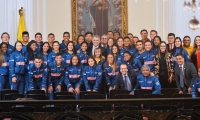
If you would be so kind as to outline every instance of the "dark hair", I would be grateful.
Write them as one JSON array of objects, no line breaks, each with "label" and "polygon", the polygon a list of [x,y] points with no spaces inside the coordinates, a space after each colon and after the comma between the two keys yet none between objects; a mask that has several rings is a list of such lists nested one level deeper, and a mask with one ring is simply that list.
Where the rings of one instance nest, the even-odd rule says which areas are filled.
[{"label": "dark hair", "polygon": [[153,32],[154,32],[156,33],[156,37],[158,32],[155,30],[151,30],[150,33]]},{"label": "dark hair", "polygon": [[175,39],[175,34],[174,33],[170,33],[169,32],[168,37],[171,36],[173,36]]},{"label": "dark hair", "polygon": [[196,36],[194,39],[194,51],[192,52],[196,52],[196,51],[198,47],[195,42],[196,39],[199,38],[200,38],[200,36]]},{"label": "dark hair", "polygon": [[126,34],[128,35],[132,35],[133,37],[133,34],[131,33]]},{"label": "dark hair", "polygon": [[145,46],[145,43],[149,42],[152,46],[152,44],[150,40],[146,40],[144,43]]},{"label": "dark hair", "polygon": [[88,47],[88,43],[84,41],[85,42],[83,42],[79,45],[82,46],[84,44],[86,44]]},{"label": "dark hair", "polygon": [[62,54],[60,53],[55,53],[57,54],[54,56],[58,57],[56,56],[61,56],[62,58]]},{"label": "dark hair", "polygon": [[[112,47],[115,43],[114,39],[112,38],[108,38],[107,42],[107,46],[110,47]],[[113,45],[111,46],[108,45],[108,41],[111,39],[113,41]]]},{"label": "dark hair", "polygon": [[123,58],[124,56],[124,54],[128,54],[132,57],[126,62],[130,62],[128,63],[133,64],[133,57],[129,51],[125,51],[123,54]]},{"label": "dark hair", "polygon": [[124,40],[126,39],[130,39],[129,40],[131,39],[127,36],[126,37],[125,35]]},{"label": "dark hair", "polygon": [[94,57],[93,56],[89,56],[87,60],[87,63],[90,63],[88,62],[90,58],[91,59],[94,61],[94,65],[97,65],[97,63]]},{"label": "dark hair", "polygon": [[123,37],[119,37],[118,36],[117,41],[120,39],[122,39],[124,42],[124,38]]},{"label": "dark hair", "polygon": [[111,30],[107,31],[107,34],[110,32],[113,34],[113,31],[110,31]]},{"label": "dark hair", "polygon": [[85,37],[83,35],[79,35],[77,38],[77,42],[78,44],[78,39],[81,37],[83,37],[85,43]]},{"label": "dark hair", "polygon": [[69,41],[67,45],[66,51],[68,51],[68,46],[71,42],[73,45],[73,50],[72,50],[74,55],[75,54],[76,54],[75,46],[73,42],[71,41]]},{"label": "dark hair", "polygon": [[114,30],[113,35],[116,33],[120,34],[118,35],[121,36],[119,31],[115,31]]},{"label": "dark hair", "polygon": [[155,38],[158,38],[161,44],[161,40],[162,41],[160,36],[155,36],[153,39],[153,49],[157,49],[155,48],[159,46],[160,45],[156,46],[154,43]]},{"label": "dark hair", "polygon": [[8,49],[8,44],[6,42],[2,42],[0,45],[0,50],[4,44],[5,45],[6,45]]},{"label": "dark hair", "polygon": [[53,45],[56,43],[58,43],[59,47],[59,52],[60,50],[60,45],[58,41],[53,41],[52,45],[52,49],[53,49]]},{"label": "dark hair", "polygon": [[[41,55],[43,55],[43,46],[46,44],[48,44],[49,48],[50,46],[48,42],[44,42],[41,46],[41,50],[40,51]],[[47,53],[50,53],[50,49],[48,49]]]},{"label": "dark hair", "polygon": [[16,41],[14,46],[16,50],[16,45],[17,43],[21,43],[19,44],[23,45],[22,42],[18,41],[17,42]]},{"label": "dark hair", "polygon": [[1,36],[2,39],[3,37],[3,35],[6,34],[8,35],[8,38],[10,38],[10,36],[7,32],[3,32]]},{"label": "dark hair", "polygon": [[48,37],[52,35],[53,36],[55,37],[56,36],[52,33],[50,33],[49,32]]},{"label": "dark hair", "polygon": [[34,61],[36,59],[39,59],[43,61],[43,57],[39,56],[34,57]]},{"label": "dark hair", "polygon": [[181,53],[179,53],[175,56],[177,57],[178,56],[182,56],[180,57],[184,58],[184,55]]},{"label": "dark hair", "polygon": [[72,66],[72,59],[75,57],[77,57],[78,61],[78,64],[76,65],[80,65],[80,58],[76,55],[72,55],[72,57],[70,59],[70,66]]},{"label": "dark hair", "polygon": [[133,38],[137,38],[138,40],[140,39],[136,36],[133,36]]},{"label": "dark hair", "polygon": [[183,42],[185,38],[189,38],[191,40],[190,36],[184,36],[183,40]]},{"label": "dark hair", "polygon": [[138,40],[136,43],[136,44],[140,42],[143,44],[142,40]]},{"label": "dark hair", "polygon": [[180,46],[180,52],[178,53],[182,53],[183,50],[182,45],[182,41],[180,37],[176,37],[174,41],[174,49],[172,50],[172,54],[173,56],[175,52],[177,47],[175,46],[175,42],[177,39],[180,40],[181,45]]},{"label": "dark hair", "polygon": [[28,44],[26,48],[28,55],[30,59],[30,60],[34,60],[34,51],[30,48],[32,44],[34,44],[35,43],[36,45],[36,41],[35,40],[31,40]]},{"label": "dark hair", "polygon": [[148,31],[145,29],[144,29],[140,31],[140,35],[142,32],[147,32],[148,35]]},{"label": "dark hair", "polygon": [[85,33],[85,38],[89,33],[92,37],[93,35],[93,33],[88,31],[88,32]]},{"label": "dark hair", "polygon": [[25,31],[23,33],[22,31],[22,36],[27,35],[29,36],[29,32]]},{"label": "dark hair", "polygon": [[63,34],[63,38],[65,34],[68,34],[70,37],[70,33],[68,32],[64,32]]},{"label": "dark hair", "polygon": [[42,38],[42,34],[39,32],[35,34],[35,39],[37,35],[40,35]]},{"label": "dark hair", "polygon": [[120,66],[125,65],[127,68],[128,70],[128,68],[127,64],[123,63],[119,66],[122,67]]},{"label": "dark hair", "polygon": [[117,47],[117,55],[121,54],[120,53],[119,47],[118,46],[114,44],[111,48],[111,53],[114,54],[113,51],[113,47]]}]

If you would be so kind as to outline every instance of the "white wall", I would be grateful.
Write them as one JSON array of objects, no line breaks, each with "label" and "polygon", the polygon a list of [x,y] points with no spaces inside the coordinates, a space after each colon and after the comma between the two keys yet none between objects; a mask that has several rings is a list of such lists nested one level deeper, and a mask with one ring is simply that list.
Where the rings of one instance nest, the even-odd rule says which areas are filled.
[{"label": "white wall", "polygon": [[[17,37],[17,32],[19,16],[18,11],[22,6],[25,11],[25,20],[27,29],[30,34],[30,39],[34,39],[34,34],[37,32],[41,32],[43,35],[43,40],[46,41],[47,35],[50,33],[54,33],[56,37],[56,40],[61,41],[63,32],[68,31],[71,33],[72,28],[71,19],[71,0],[0,0],[0,13],[1,17],[0,22],[0,34],[4,32],[8,32],[11,37],[11,42],[12,44],[16,41]],[[128,0],[128,24],[129,26],[128,31],[136,36],[140,37],[140,30],[145,29],[149,30],[153,29],[157,30],[159,35],[161,36],[163,40],[166,40],[168,32],[174,32],[178,36],[182,37],[185,35],[189,35],[193,40],[194,36],[195,36],[200,34],[200,29],[196,31],[193,31],[188,28],[188,23],[192,15],[191,11],[183,11],[183,0],[168,0],[168,2],[164,2],[161,0],[149,0],[147,3],[146,0],[139,0],[136,4],[135,0]],[[200,10],[198,10],[196,14],[198,20],[200,21]]]}]

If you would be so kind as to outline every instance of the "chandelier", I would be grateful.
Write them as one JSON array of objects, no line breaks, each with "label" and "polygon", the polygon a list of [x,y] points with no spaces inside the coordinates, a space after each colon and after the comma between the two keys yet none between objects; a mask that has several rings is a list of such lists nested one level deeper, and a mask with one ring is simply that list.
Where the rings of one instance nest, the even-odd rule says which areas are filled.
[{"label": "chandelier", "polygon": [[196,18],[195,15],[195,11],[196,13],[197,8],[200,9],[200,1],[199,3],[197,2],[196,4],[196,0],[185,0],[184,3],[184,9],[189,10],[191,10],[193,13],[192,19],[189,21],[189,28],[193,30],[197,30],[200,26],[199,22]]}]

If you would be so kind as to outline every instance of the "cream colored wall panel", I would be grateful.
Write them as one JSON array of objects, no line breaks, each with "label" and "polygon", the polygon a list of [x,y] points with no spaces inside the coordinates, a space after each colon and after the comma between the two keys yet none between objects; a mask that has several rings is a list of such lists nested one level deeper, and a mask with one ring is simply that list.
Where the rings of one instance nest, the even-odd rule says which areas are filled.
[{"label": "cream colored wall panel", "polygon": [[[72,26],[71,23],[71,0],[59,0],[59,2],[56,0],[46,0],[46,31],[47,35],[50,33],[54,33],[57,40],[61,42],[63,37],[63,32],[67,31],[71,33]],[[45,40],[47,37],[47,36],[45,36]]]},{"label": "cream colored wall panel", "polygon": [[130,33],[133,33],[134,36],[138,36],[141,40],[140,31],[143,29],[147,29],[149,32],[152,29],[156,29],[156,0],[149,0],[147,3],[146,0],[138,0],[137,4],[135,1],[136,0],[128,0],[128,20],[129,28],[128,28]]}]

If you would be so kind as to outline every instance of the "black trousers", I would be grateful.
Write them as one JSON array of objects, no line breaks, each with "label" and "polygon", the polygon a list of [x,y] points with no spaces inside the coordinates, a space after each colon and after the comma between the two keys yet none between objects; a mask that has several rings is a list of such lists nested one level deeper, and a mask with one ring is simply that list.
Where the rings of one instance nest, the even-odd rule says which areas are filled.
[{"label": "black trousers", "polygon": [[168,73],[168,71],[159,71],[159,79],[161,86],[161,88],[177,88],[176,83],[173,79],[172,83],[169,83],[168,78],[169,78]]}]

